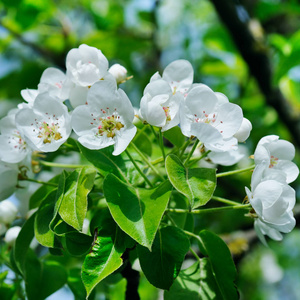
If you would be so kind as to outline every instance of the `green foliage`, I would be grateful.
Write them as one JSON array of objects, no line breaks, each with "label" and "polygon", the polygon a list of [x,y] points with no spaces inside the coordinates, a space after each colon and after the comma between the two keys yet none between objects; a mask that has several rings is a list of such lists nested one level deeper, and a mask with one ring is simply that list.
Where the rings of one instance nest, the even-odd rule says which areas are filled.
[{"label": "green foliage", "polygon": [[166,159],[166,168],[169,179],[172,184],[177,191],[181,193],[188,198],[192,209],[205,205],[209,201],[213,194],[216,187],[216,169],[198,168],[189,169],[185,167],[177,156],[170,154]]},{"label": "green foliage", "polygon": [[115,176],[110,173],[105,179],[103,186],[105,195],[109,209],[115,221],[121,229],[125,232],[140,244],[146,247],[150,250],[163,214],[167,206],[171,192],[170,184],[166,182],[153,189],[143,189],[130,186],[123,182]]},{"label": "green foliage", "polygon": [[184,258],[189,249],[190,245],[189,241],[183,231],[175,227],[167,226],[169,227],[164,227],[158,230],[151,251],[148,248],[138,245],[137,249],[141,267],[146,277],[150,283],[159,288],[168,290],[179,273]]}]

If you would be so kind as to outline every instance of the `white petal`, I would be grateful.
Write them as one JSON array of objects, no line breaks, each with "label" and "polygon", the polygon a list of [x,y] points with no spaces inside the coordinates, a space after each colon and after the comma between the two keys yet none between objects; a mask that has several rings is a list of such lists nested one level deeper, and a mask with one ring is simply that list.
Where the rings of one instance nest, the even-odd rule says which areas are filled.
[{"label": "white petal", "polygon": [[73,108],[75,108],[80,105],[84,105],[87,101],[87,94],[89,90],[89,88],[87,87],[79,86],[75,86],[71,89],[70,93],[69,100]]},{"label": "white petal", "polygon": [[165,69],[163,73],[162,78],[171,84],[172,87],[176,86],[176,91],[179,91],[183,93],[187,92],[193,82],[193,79],[194,73],[192,65],[186,60],[176,60],[169,64]]},{"label": "white petal", "polygon": [[290,161],[284,160],[280,160],[282,161],[278,161],[278,163],[270,170],[279,170],[285,173],[286,175],[286,182],[289,183],[293,182],[297,178],[299,174],[299,170],[296,164]]},{"label": "white petal", "polygon": [[25,89],[21,90],[21,95],[25,101],[27,101],[29,103],[33,104],[34,101],[39,92],[37,91],[39,90],[33,89]]},{"label": "white petal", "polygon": [[172,94],[172,91],[170,86],[165,80],[159,79],[158,80],[152,81],[145,87],[144,92],[143,94],[146,95],[147,93],[149,94],[153,97],[157,95],[164,94]]},{"label": "white petal", "polygon": [[131,141],[134,137],[136,133],[137,129],[133,124],[131,128],[126,128],[123,132],[122,130],[122,134],[120,134],[116,140],[116,142],[114,146],[114,150],[112,154],[116,156],[122,153],[127,147]]},{"label": "white petal", "polygon": [[230,103],[225,103],[218,108],[218,113],[216,118],[215,125],[222,134],[224,138],[228,138],[233,136],[239,129],[241,126],[243,119],[243,115],[242,110],[238,105]]},{"label": "white petal", "polygon": [[239,129],[234,135],[238,140],[240,142],[244,142],[249,136],[252,129],[252,125],[250,121],[248,119],[244,118],[243,119],[242,123]]}]

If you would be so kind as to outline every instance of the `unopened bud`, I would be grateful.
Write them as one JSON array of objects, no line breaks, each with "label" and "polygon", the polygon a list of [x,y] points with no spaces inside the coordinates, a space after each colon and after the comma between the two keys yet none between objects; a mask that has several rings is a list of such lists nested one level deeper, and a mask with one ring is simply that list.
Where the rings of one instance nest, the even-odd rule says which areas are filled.
[{"label": "unopened bud", "polygon": [[21,229],[21,227],[19,226],[14,226],[7,230],[6,235],[5,233],[5,237],[4,239],[7,244],[11,246],[13,245],[15,241],[18,236]]},{"label": "unopened bud", "polygon": [[12,202],[8,200],[3,200],[5,201],[0,202],[0,223],[8,224],[12,223],[15,219],[18,212],[18,210],[16,206]]},{"label": "unopened bud", "polygon": [[119,64],[113,64],[109,69],[109,73],[111,73],[113,75],[117,82],[119,84],[125,81],[127,77],[127,69],[121,65]]},{"label": "unopened bud", "polygon": [[235,134],[234,137],[240,142],[244,142],[249,136],[252,129],[252,125],[250,121],[248,119],[244,118],[243,119],[242,123],[239,129]]}]

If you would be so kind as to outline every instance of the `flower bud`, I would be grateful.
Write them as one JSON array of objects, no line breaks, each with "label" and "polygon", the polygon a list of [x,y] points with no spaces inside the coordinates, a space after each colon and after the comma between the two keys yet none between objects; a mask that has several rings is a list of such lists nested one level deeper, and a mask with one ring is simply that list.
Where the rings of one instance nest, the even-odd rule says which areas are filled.
[{"label": "flower bud", "polygon": [[234,135],[235,139],[236,137],[239,142],[244,142],[249,136],[252,129],[252,125],[250,121],[248,119],[244,118],[243,119],[242,123],[239,129]]},{"label": "flower bud", "polygon": [[9,224],[13,222],[18,212],[17,208],[12,202],[8,200],[3,200],[5,201],[0,202],[0,223]]},{"label": "flower bud", "polygon": [[121,83],[125,80],[126,80],[127,74],[127,69],[121,65],[119,64],[115,64],[111,66],[108,71],[113,75],[119,85]]},{"label": "flower bud", "polygon": [[13,245],[15,241],[18,236],[19,232],[20,232],[21,228],[20,226],[14,226],[7,230],[6,235],[5,233],[5,237],[4,239],[6,243],[10,246],[12,246]]}]

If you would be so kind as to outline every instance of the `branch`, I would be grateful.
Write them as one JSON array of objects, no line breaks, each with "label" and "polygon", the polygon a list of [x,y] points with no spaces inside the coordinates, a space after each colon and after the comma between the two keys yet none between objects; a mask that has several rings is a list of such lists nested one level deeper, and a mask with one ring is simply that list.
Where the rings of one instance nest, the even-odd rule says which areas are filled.
[{"label": "branch", "polygon": [[239,13],[242,9],[246,13],[243,7],[235,3],[238,1],[230,0],[211,0],[220,18],[229,31],[237,47],[248,66],[249,69],[252,75],[256,80],[260,89],[264,96],[267,104],[271,106],[276,110],[282,121],[287,127],[292,135],[296,144],[300,147],[300,118],[299,113],[295,113],[295,109],[290,104],[284,97],[278,88],[272,86],[272,73],[271,66],[268,54],[265,48],[257,41],[255,39],[248,27],[247,20],[242,20]]}]

